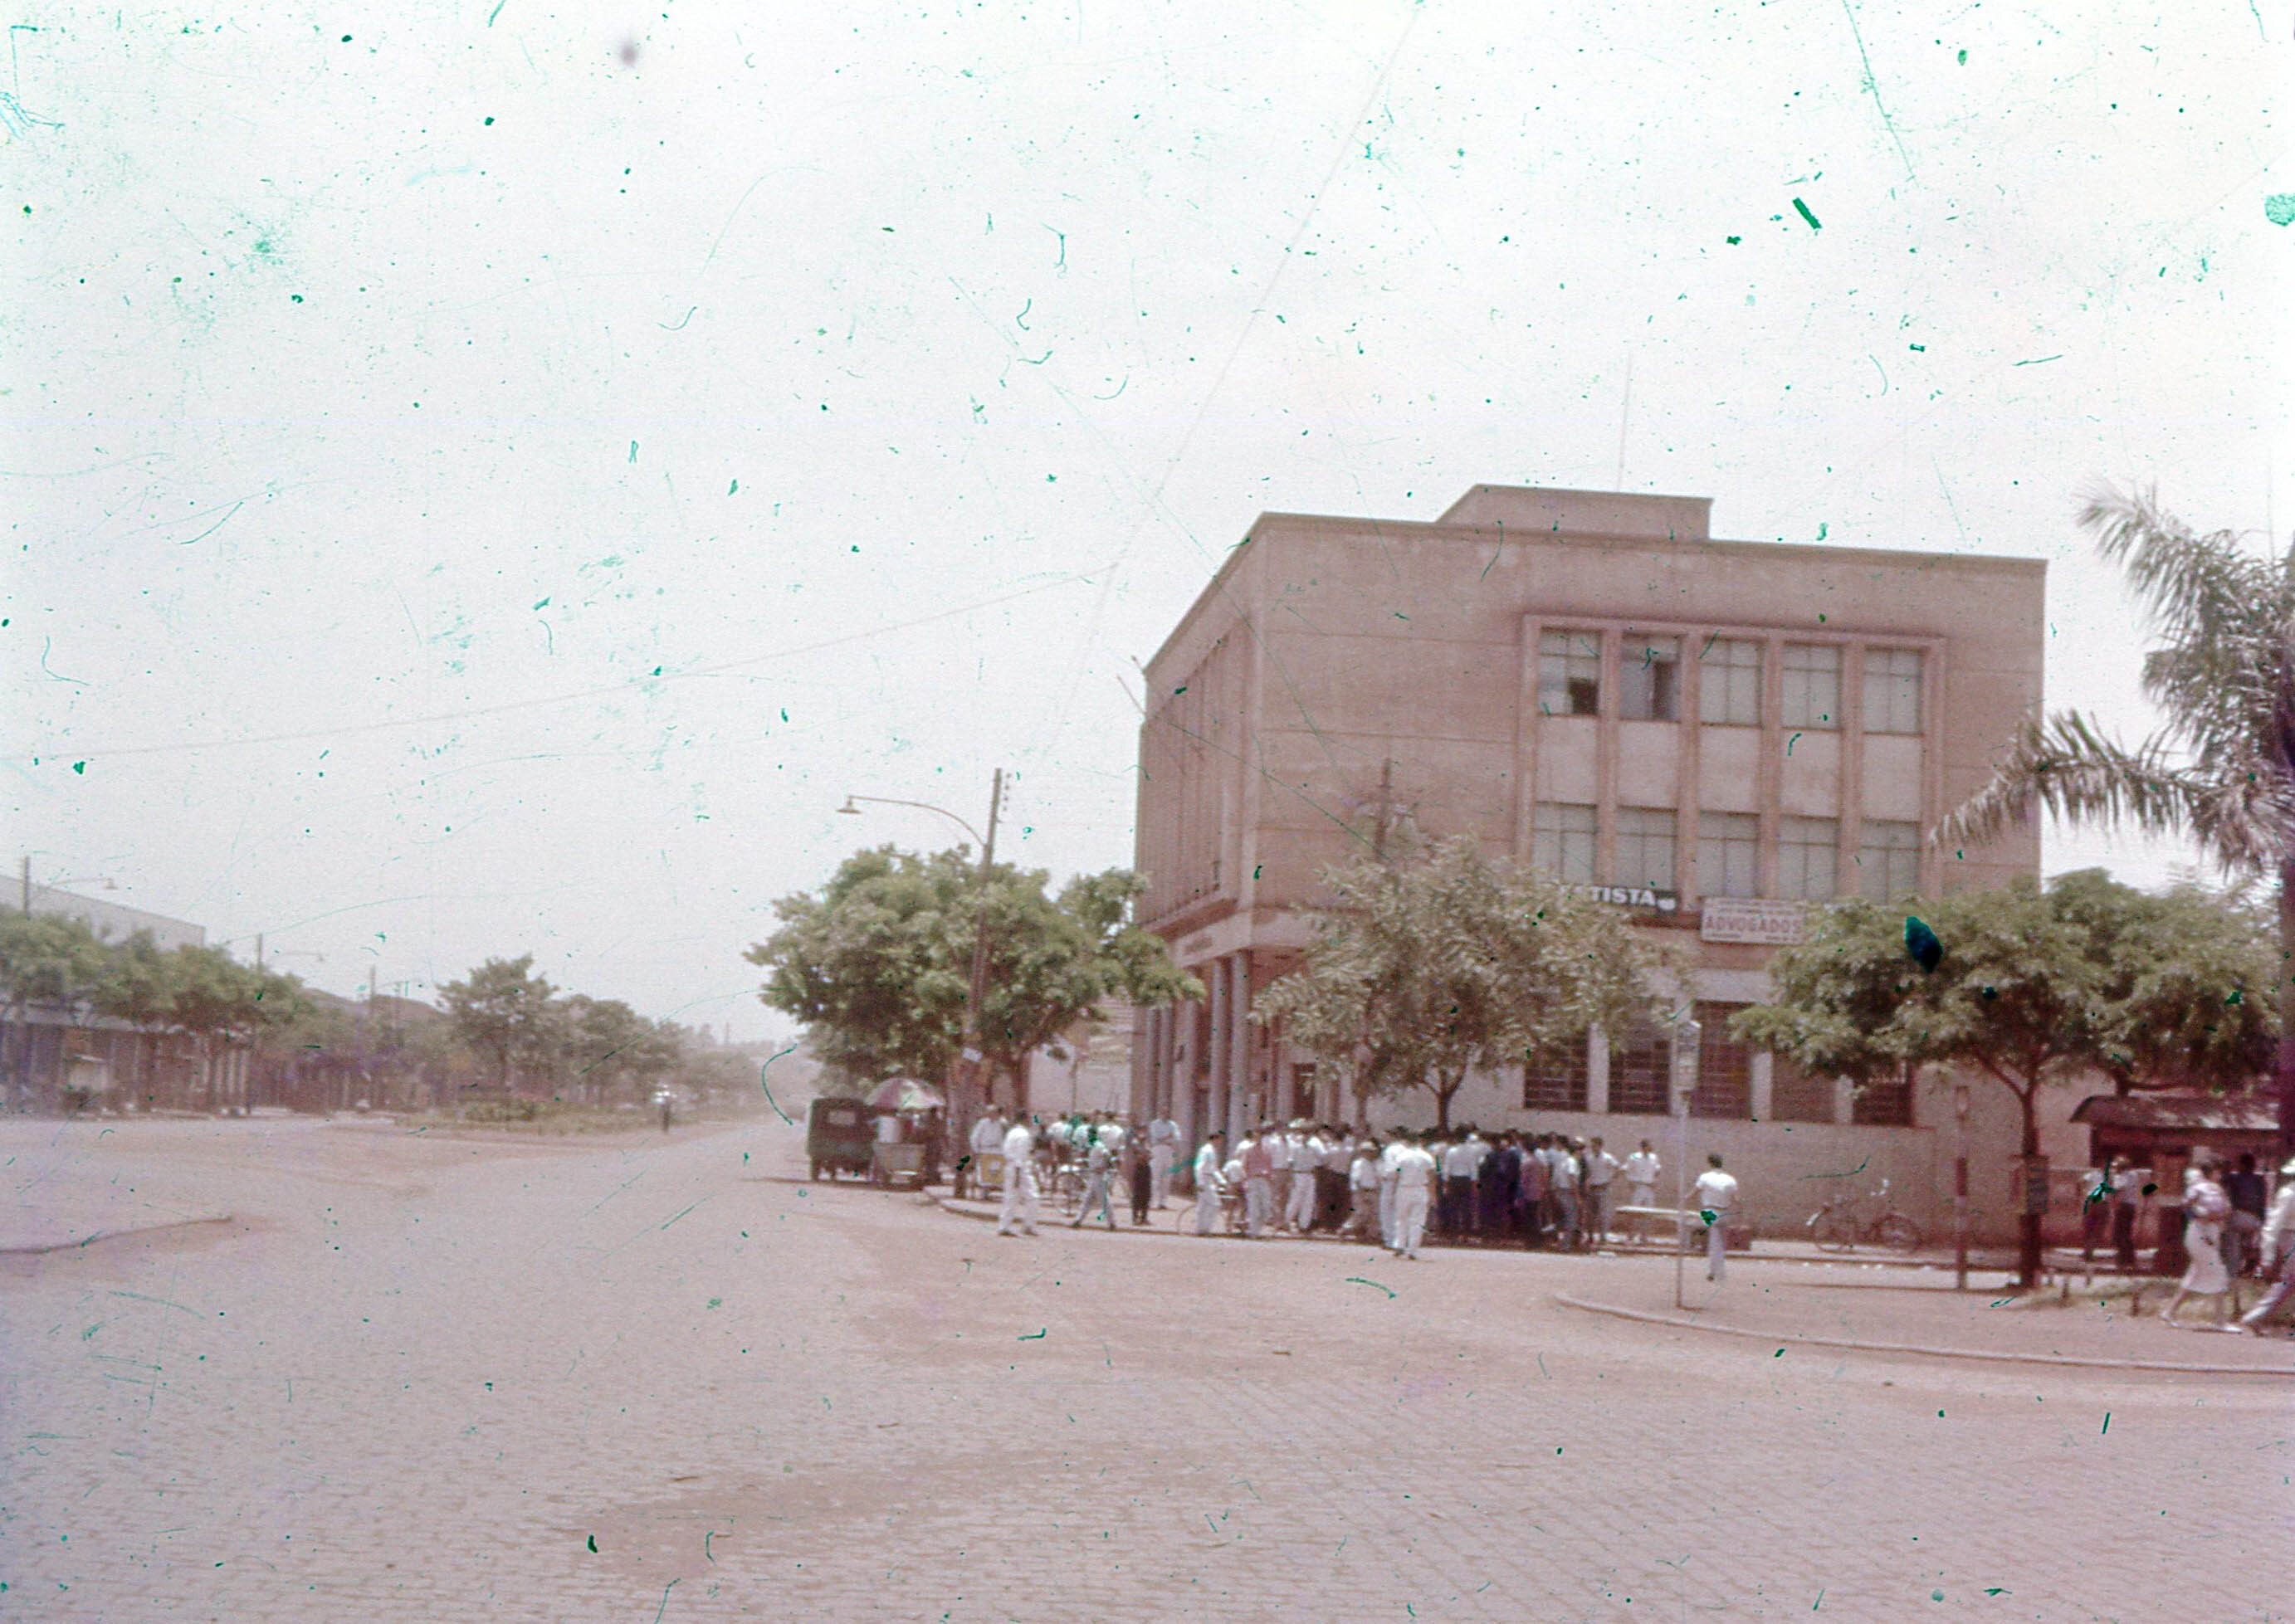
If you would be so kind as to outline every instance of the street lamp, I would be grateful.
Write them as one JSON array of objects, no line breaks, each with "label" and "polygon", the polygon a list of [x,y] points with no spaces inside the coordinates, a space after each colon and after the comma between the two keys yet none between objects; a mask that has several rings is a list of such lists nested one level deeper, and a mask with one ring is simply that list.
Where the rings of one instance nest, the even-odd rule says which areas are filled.
[{"label": "street lamp", "polygon": [[[985,992],[987,932],[987,882],[992,868],[994,842],[1001,803],[1004,773],[1000,768],[993,771],[987,832],[984,837],[964,819],[948,809],[923,802],[848,793],[845,805],[836,810],[842,815],[862,815],[858,802],[909,807],[930,812],[951,820],[969,834],[981,848],[974,954],[968,980],[962,1060],[977,1066],[984,1058],[978,1046],[980,1012]],[[958,1110],[960,1120],[950,1124],[952,1133],[970,1127],[967,1113]]]},{"label": "street lamp", "polygon": [[[1677,1122],[1677,1245],[1675,1248],[1675,1307],[1686,1308],[1684,1279],[1688,1231],[1683,1218],[1687,1198],[1687,1126],[1690,1101],[1697,1085],[1703,1026],[1693,1017],[1678,1023],[1675,1027],[1671,1059],[1671,1104]],[[1726,1231],[1722,1240],[1726,1251]]]},{"label": "street lamp", "polygon": [[[20,910],[27,918],[32,914],[32,894],[34,887],[31,873],[31,858],[28,853],[20,860]],[[92,884],[100,882],[103,890],[111,891],[118,890],[116,881],[108,876],[92,875],[78,877],[69,877],[47,882],[42,888],[51,889],[74,884]]]}]

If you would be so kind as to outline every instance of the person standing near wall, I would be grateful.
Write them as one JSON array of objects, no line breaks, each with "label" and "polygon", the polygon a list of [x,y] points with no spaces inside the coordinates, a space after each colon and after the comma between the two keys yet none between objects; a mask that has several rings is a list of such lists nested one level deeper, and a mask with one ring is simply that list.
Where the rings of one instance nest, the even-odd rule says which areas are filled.
[{"label": "person standing near wall", "polygon": [[1167,1117],[1158,1116],[1150,1122],[1148,1131],[1149,1165],[1156,1206],[1160,1210],[1168,1206],[1171,1196],[1172,1176],[1180,1139],[1178,1124]]},{"label": "person standing near wall", "polygon": [[1150,1150],[1147,1135],[1135,1130],[1126,1135],[1123,1144],[1123,1166],[1134,1227],[1147,1227],[1153,1192]]},{"label": "person standing near wall", "polygon": [[1597,1136],[1591,1140],[1584,1160],[1582,1180],[1586,1208],[1585,1225],[1593,1245],[1606,1245],[1611,1237],[1613,1216],[1613,1190],[1622,1164],[1604,1148],[1604,1140]]},{"label": "person standing near wall", "polygon": [[1254,1138],[1246,1141],[1241,1151],[1245,1200],[1245,1234],[1255,1239],[1265,1234],[1272,1220],[1277,1137],[1272,1124],[1262,1124]]},{"label": "person standing near wall", "polygon": [[1727,1230],[1731,1218],[1739,1204],[1739,1187],[1736,1179],[1723,1170],[1723,1156],[1719,1152],[1708,1155],[1708,1169],[1698,1178],[1692,1196],[1706,1228],[1709,1281],[1723,1284],[1726,1274]]},{"label": "person standing near wall", "polygon": [[[1654,1152],[1650,1139],[1642,1138],[1638,1150],[1625,1159],[1621,1171],[1627,1185],[1627,1205],[1638,1208],[1648,1208],[1655,1205],[1655,1188],[1662,1171],[1661,1160]],[[1646,1238],[1647,1220],[1646,1216],[1637,1214],[1630,1231],[1638,1240]]]}]

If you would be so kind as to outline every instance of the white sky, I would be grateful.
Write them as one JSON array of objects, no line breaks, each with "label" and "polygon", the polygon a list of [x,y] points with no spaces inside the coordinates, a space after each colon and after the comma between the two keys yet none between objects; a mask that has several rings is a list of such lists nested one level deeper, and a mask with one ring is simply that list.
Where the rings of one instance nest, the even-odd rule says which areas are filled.
[{"label": "white sky", "polygon": [[[776,1028],[739,951],[771,929],[770,904],[877,840],[935,845],[953,828],[920,812],[833,815],[846,791],[940,802],[979,822],[992,765],[1014,771],[1009,853],[1061,873],[1130,861],[1136,714],[1124,685],[1262,509],[1432,518],[1476,480],[1611,487],[1634,489],[1713,496],[1717,535],[2049,558],[2052,698],[2140,730],[2139,627],[2069,517],[2087,481],[2152,481],[2195,525],[2257,530],[2294,514],[2283,331],[2294,233],[2265,214],[2295,179],[2271,106],[2291,49],[2287,7],[2224,4],[1527,5],[1511,3],[599,6],[404,3],[379,8],[29,6],[11,35],[0,177],[12,235],[0,282],[0,579],[10,835],[41,881],[110,876],[115,900],[192,919],[324,987],[429,985],[526,949],[559,984],[754,1036]],[[2148,884],[2176,853],[2053,837],[2050,871],[2103,861]]]}]

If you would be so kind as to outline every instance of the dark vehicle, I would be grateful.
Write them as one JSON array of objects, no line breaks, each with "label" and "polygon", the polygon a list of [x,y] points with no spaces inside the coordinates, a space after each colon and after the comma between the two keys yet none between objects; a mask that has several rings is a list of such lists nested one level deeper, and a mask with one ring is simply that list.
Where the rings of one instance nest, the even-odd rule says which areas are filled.
[{"label": "dark vehicle", "polygon": [[872,1172],[877,1113],[862,1100],[823,1097],[813,1100],[808,1115],[807,1150],[812,1179],[820,1179],[826,1170],[832,1180],[839,1171],[866,1178]]}]

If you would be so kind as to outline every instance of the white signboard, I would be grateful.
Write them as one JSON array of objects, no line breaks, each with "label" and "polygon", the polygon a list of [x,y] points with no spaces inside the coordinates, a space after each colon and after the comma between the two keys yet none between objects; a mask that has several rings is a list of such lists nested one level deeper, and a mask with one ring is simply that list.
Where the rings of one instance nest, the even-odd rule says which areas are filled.
[{"label": "white signboard", "polygon": [[1767,899],[1712,899],[1703,901],[1700,934],[1703,941],[1770,945],[1789,945],[1800,942],[1804,934],[1807,904],[1798,902]]}]

